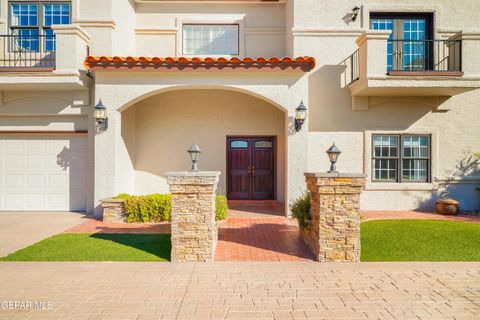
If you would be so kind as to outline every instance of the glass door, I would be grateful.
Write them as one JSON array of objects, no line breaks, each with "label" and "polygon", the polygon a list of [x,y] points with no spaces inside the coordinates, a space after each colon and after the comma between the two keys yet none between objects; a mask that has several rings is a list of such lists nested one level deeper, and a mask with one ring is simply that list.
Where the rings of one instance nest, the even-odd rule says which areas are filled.
[{"label": "glass door", "polygon": [[428,40],[430,35],[430,18],[426,16],[381,15],[373,14],[370,20],[370,26],[372,30],[391,30],[392,32],[388,40],[387,47],[387,71],[424,71],[429,69],[430,57],[433,52],[432,45],[434,43]]}]

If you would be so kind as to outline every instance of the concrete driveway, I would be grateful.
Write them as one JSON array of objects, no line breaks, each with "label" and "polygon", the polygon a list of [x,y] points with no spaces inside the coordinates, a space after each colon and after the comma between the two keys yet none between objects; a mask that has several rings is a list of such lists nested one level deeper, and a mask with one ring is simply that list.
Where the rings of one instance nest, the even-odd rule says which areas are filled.
[{"label": "concrete driveway", "polygon": [[62,232],[85,221],[90,217],[84,213],[62,212],[0,212],[0,257],[2,257],[19,250],[46,238]]}]

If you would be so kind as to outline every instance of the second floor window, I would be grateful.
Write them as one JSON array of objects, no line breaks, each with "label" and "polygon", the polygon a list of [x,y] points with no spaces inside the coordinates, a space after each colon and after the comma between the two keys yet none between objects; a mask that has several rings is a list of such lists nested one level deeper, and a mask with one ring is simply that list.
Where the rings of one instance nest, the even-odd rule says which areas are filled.
[{"label": "second floor window", "polygon": [[190,55],[239,55],[239,25],[235,24],[184,24],[182,33],[183,39],[183,54]]},{"label": "second floor window", "polygon": [[21,2],[9,2],[10,21],[9,25],[10,29],[10,34],[15,37],[14,42],[16,48],[11,48],[12,51],[17,50],[42,51],[50,52],[55,51],[56,47],[54,33],[51,27],[52,25],[71,24],[71,7],[70,2],[34,1],[23,1]]}]

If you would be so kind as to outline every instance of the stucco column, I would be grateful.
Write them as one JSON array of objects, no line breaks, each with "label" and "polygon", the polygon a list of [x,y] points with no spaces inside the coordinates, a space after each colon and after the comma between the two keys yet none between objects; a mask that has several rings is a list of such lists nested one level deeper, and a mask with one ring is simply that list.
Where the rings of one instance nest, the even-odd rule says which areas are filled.
[{"label": "stucco column", "polygon": [[74,24],[69,25],[56,25],[51,27],[55,31],[56,39],[56,45],[58,49],[56,52],[56,67],[57,71],[76,71],[84,69],[84,60],[87,55],[87,46],[90,40],[90,36],[86,32],[86,31],[79,26]]},{"label": "stucco column", "polygon": [[360,195],[364,188],[365,184],[365,174],[314,173],[305,173],[307,188],[311,197],[311,222],[309,226],[301,230],[302,237],[312,251],[315,255],[318,261],[323,262],[341,261],[344,262],[356,262],[360,261]]},{"label": "stucco column", "polygon": [[384,76],[387,72],[387,41],[391,33],[389,30],[370,30],[362,33],[356,41],[359,48],[359,74],[360,80],[366,79],[371,76]]},{"label": "stucco column", "polygon": [[172,196],[171,205],[171,240],[172,244],[171,259],[172,262],[213,262],[218,238],[218,230],[216,221],[215,206],[216,189],[219,180],[220,172],[174,172],[166,174]]}]

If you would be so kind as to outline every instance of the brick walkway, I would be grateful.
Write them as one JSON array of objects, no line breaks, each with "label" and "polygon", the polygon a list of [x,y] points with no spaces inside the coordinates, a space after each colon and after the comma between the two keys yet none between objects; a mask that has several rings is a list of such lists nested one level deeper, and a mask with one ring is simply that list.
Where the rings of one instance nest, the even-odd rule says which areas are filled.
[{"label": "brick walkway", "polygon": [[242,202],[229,202],[229,218],[225,221],[221,222],[219,230],[219,240],[217,246],[216,256],[215,261],[306,261],[314,258],[309,250],[302,240],[299,234],[297,221],[284,217],[284,207],[274,202],[270,202],[260,204],[255,202],[248,203]]},{"label": "brick walkway", "polygon": [[52,303],[52,310],[5,310],[0,308],[0,319],[189,319],[418,319],[478,319],[480,314],[480,263],[382,263],[342,264],[298,262],[288,263],[217,263],[210,264],[132,263],[0,263],[0,301],[39,301]]},{"label": "brick walkway", "polygon": [[439,220],[460,221],[480,223],[480,215],[464,215],[452,216],[444,215],[428,212],[406,211],[362,211],[361,214],[363,221],[370,220],[396,219],[424,219]]}]

